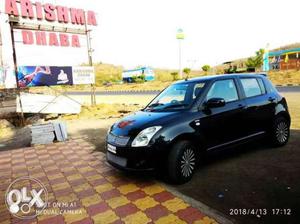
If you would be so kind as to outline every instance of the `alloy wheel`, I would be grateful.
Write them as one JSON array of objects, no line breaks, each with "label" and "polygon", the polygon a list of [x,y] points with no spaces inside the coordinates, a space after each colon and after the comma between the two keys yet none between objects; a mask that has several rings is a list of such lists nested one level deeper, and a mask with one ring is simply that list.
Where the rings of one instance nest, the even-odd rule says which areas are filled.
[{"label": "alloy wheel", "polygon": [[183,154],[181,160],[181,172],[184,177],[188,177],[192,174],[195,167],[195,155],[193,150],[191,149],[186,149]]},{"label": "alloy wheel", "polygon": [[282,143],[286,142],[288,138],[289,133],[288,128],[288,127],[287,123],[282,121],[283,122],[278,123],[276,129],[276,137],[279,142]]}]

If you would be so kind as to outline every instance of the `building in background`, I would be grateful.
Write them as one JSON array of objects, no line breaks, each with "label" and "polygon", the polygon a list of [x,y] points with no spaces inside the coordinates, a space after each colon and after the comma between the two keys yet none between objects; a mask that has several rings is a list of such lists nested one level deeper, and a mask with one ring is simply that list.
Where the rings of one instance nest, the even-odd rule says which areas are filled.
[{"label": "building in background", "polygon": [[155,78],[155,74],[153,70],[149,67],[142,67],[140,68],[131,70],[127,70],[123,71],[122,76],[123,81],[126,82],[135,82],[136,77],[137,78],[144,79],[144,81],[153,81]]},{"label": "building in background", "polygon": [[299,70],[300,68],[300,47],[296,47],[298,48],[290,48],[280,49],[273,51],[272,50],[269,54],[270,70],[282,70],[295,69]]}]

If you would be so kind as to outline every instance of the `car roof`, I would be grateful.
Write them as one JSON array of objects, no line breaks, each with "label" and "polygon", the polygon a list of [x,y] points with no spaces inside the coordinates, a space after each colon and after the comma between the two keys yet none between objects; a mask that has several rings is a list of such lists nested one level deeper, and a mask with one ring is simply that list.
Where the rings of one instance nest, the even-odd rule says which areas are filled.
[{"label": "car roof", "polygon": [[225,79],[238,77],[241,78],[249,78],[262,77],[260,78],[266,77],[266,74],[264,73],[236,73],[234,74],[223,74],[217,75],[203,76],[189,79],[185,80],[181,80],[174,83],[175,84],[191,83],[198,82],[208,81]]}]

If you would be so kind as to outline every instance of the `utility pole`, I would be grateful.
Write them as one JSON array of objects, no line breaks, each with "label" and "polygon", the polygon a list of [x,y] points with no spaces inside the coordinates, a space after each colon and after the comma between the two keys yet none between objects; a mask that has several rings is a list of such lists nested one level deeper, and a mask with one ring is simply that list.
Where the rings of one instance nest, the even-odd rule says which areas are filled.
[{"label": "utility pole", "polygon": [[[2,44],[3,46],[2,38],[1,29],[1,25],[0,27],[0,67],[3,67],[4,62],[3,64],[2,50]],[[1,23],[2,15],[0,11],[0,25]]]},{"label": "utility pole", "polygon": [[[87,23],[85,23],[85,30],[87,42],[88,56],[89,66],[93,66],[92,54],[93,50],[91,46],[91,39],[90,30],[88,30]],[[94,106],[96,105],[96,98],[95,94],[96,90],[95,88],[95,84],[91,84],[91,105]]]},{"label": "utility pole", "polygon": [[179,76],[182,80],[183,75],[182,72],[182,41],[183,41],[185,37],[184,36],[183,30],[182,29],[178,29],[177,31],[176,38],[178,40],[179,44]]},{"label": "utility pole", "polygon": [[17,76],[18,75],[18,71],[17,60],[15,44],[14,33],[14,22],[12,21],[9,22],[10,26],[11,37],[12,43],[13,55],[13,59],[15,75],[16,82],[17,88],[17,94],[20,108],[21,112],[21,126],[24,126],[25,124],[25,120],[23,110],[22,102],[21,97],[19,84]]}]

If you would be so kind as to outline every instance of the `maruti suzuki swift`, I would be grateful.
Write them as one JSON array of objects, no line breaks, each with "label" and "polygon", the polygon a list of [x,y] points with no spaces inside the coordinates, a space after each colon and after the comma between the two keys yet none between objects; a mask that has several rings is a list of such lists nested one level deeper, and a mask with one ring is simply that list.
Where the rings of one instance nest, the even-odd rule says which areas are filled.
[{"label": "maruti suzuki swift", "polygon": [[107,147],[107,161],[116,168],[127,170],[149,170],[165,168],[171,181],[178,183],[188,182],[192,177],[196,167],[205,153],[214,150],[222,149],[263,137],[267,137],[274,146],[283,146],[289,141],[291,119],[288,110],[286,99],[278,93],[276,89],[264,74],[235,74],[233,75],[224,75],[210,76],[179,81],[166,88],[143,109],[128,116],[115,123],[108,131],[106,147]]}]

